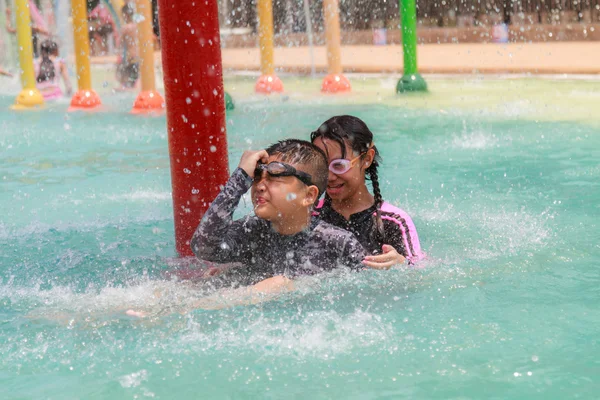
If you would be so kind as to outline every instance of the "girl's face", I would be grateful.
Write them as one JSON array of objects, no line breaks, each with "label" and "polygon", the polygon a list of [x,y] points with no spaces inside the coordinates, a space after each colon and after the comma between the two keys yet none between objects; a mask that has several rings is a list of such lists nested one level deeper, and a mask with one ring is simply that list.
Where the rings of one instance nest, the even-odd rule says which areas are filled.
[{"label": "girl's face", "polygon": [[[342,174],[336,174],[329,171],[327,193],[333,200],[340,201],[345,201],[350,199],[357,194],[360,190],[364,190],[365,182],[365,169],[373,163],[374,150],[370,149],[362,157],[357,159],[349,170]],[[337,159],[342,159],[342,150],[337,142],[326,138],[317,137],[314,142],[315,145],[325,152],[328,158],[328,164]],[[349,160],[353,160],[360,155],[355,153],[345,140],[345,159]]]}]

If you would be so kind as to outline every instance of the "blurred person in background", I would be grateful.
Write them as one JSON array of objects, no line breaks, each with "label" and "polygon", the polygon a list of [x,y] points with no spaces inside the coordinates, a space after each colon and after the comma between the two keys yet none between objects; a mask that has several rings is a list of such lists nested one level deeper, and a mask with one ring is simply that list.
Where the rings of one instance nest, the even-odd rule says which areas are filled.
[{"label": "blurred person in background", "polygon": [[119,48],[119,33],[115,22],[108,8],[101,2],[97,3],[99,4],[88,14],[90,44],[92,56],[106,55],[111,51],[110,41],[112,37],[115,50]]}]

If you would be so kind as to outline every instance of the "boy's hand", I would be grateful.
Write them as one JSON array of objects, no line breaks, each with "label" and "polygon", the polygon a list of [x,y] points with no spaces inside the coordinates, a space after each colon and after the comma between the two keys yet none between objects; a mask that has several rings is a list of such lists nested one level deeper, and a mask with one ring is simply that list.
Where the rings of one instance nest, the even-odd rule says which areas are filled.
[{"label": "boy's hand", "polygon": [[382,248],[383,254],[378,255],[374,256],[366,256],[362,263],[367,266],[374,269],[390,269],[394,265],[398,264],[402,264],[405,262],[406,258],[399,254],[393,246],[388,245],[384,244]]},{"label": "boy's hand", "polygon": [[259,162],[266,163],[268,160],[269,155],[265,150],[253,151],[249,150],[244,152],[240,160],[238,167],[244,170],[250,178],[254,178],[254,172],[256,167]]}]

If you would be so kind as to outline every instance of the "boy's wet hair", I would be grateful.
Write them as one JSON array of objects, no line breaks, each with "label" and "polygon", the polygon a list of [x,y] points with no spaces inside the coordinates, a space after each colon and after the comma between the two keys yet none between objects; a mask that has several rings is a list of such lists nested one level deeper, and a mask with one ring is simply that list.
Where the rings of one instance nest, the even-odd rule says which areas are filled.
[{"label": "boy's wet hair", "polygon": [[323,123],[316,131],[312,132],[310,138],[313,143],[317,138],[328,139],[340,145],[342,158],[347,158],[346,151],[346,141],[357,155],[365,153],[372,148],[375,152],[375,156],[370,166],[365,170],[366,178],[371,180],[376,208],[376,225],[380,238],[385,242],[385,234],[381,217],[380,211],[383,201],[379,185],[378,170],[381,159],[378,149],[375,146],[373,140],[373,134],[364,121],[357,117],[348,115],[341,115],[332,117]]},{"label": "boy's wet hair", "polygon": [[327,158],[324,152],[312,143],[304,140],[294,139],[286,139],[271,145],[266,150],[270,156],[277,155],[281,161],[290,164],[302,165],[301,170],[310,174],[313,182],[319,190],[319,197],[324,193],[327,186],[328,176],[328,167]]}]

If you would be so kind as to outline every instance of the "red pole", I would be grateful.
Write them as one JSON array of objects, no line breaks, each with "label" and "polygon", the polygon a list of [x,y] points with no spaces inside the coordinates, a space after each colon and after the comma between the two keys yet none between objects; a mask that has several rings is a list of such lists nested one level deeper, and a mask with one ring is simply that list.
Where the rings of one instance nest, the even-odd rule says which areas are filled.
[{"label": "red pole", "polygon": [[193,256],[189,243],[194,231],[209,204],[219,192],[219,186],[225,183],[228,178],[228,165],[224,95],[217,1],[181,1],[159,0],[159,15],[168,131],[176,246],[179,256]]}]

